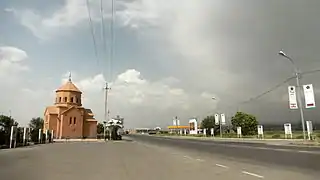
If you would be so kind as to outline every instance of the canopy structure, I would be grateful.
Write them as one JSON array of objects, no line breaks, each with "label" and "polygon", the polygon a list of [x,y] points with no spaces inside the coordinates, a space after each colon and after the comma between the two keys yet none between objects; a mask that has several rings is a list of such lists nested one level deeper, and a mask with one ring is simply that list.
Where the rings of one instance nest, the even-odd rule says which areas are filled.
[{"label": "canopy structure", "polygon": [[[171,129],[190,129],[190,126],[184,126],[180,125],[178,126],[169,126],[166,128]],[[200,128],[200,126],[197,127]]]}]

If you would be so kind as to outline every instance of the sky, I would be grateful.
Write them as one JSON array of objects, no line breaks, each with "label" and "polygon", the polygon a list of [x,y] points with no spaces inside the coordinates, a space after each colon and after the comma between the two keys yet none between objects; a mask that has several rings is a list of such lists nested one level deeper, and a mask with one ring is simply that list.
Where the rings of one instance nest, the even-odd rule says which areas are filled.
[{"label": "sky", "polygon": [[[0,81],[1,85],[0,112],[7,115],[11,114],[22,126],[27,125],[32,117],[43,117],[45,107],[53,104],[55,97],[55,90],[65,82],[70,71],[73,81],[83,93],[83,106],[92,109],[97,120],[102,121],[104,112],[104,86],[107,81],[111,87],[108,104],[111,116],[121,115],[125,118],[126,127],[164,127],[171,124],[173,117],[177,116],[182,124],[187,124],[189,118],[195,117],[199,119],[217,112],[226,114],[228,121],[237,109],[256,115],[261,124],[270,123],[299,122],[299,111],[288,109],[288,99],[287,86],[294,85],[295,81],[290,81],[267,95],[246,104],[238,104],[264,92],[293,75],[293,68],[288,60],[278,55],[279,50],[283,50],[291,57],[302,72],[320,69],[320,19],[320,1],[314,0],[303,1],[297,0],[228,0],[115,0],[115,16],[111,16],[111,0],[103,0],[103,9],[105,36],[105,42],[101,32],[102,26],[99,0],[88,0],[93,26],[90,26],[86,0],[57,0],[53,1],[31,0],[1,0],[0,5]],[[317,101],[320,97],[320,73],[314,73],[303,76],[302,84],[313,84]],[[320,113],[317,108],[304,110],[306,120],[319,121]],[[111,22],[113,18],[114,42],[111,42]],[[94,46],[91,28],[93,28],[97,46]],[[115,51],[112,59],[110,55],[111,45]]]}]

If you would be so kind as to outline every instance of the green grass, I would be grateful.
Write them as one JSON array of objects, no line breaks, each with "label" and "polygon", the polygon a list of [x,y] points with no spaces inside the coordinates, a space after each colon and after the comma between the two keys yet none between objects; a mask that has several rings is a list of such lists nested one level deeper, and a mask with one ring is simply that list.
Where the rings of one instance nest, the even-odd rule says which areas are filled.
[{"label": "green grass", "polygon": [[[267,139],[285,139],[285,136],[284,131],[265,131],[264,134],[264,138]],[[293,131],[292,138],[295,139],[303,139],[303,133],[300,131],[295,131],[294,133]],[[230,133],[226,134],[223,134],[222,138],[237,138],[237,134],[235,133]],[[313,135],[314,139],[319,142],[320,142],[320,131],[315,131]],[[157,135],[162,136],[184,136],[186,135],[181,135],[166,133],[157,134]],[[188,135],[186,136],[193,137],[204,137],[203,134],[199,134],[195,135]],[[242,136],[242,138],[257,138],[257,135],[253,135],[251,136]],[[220,135],[218,134],[214,137],[220,137]],[[287,137],[290,138],[290,137],[291,136]]]}]

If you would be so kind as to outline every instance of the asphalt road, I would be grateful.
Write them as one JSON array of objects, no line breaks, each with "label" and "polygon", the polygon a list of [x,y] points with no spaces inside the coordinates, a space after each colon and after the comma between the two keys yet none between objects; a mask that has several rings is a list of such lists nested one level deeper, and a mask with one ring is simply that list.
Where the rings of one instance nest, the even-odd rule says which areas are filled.
[{"label": "asphalt road", "polygon": [[312,147],[282,146],[284,145],[271,145],[262,143],[258,143],[218,141],[199,140],[193,139],[181,139],[160,137],[156,136],[140,135],[130,135],[131,138],[137,141],[149,143],[164,146],[168,146],[182,149],[186,149],[209,154],[216,156],[220,156],[231,160],[235,160],[251,164],[259,164],[265,166],[276,166],[280,168],[284,167],[289,169],[308,172],[313,173],[320,172],[320,148]]},{"label": "asphalt road", "polygon": [[20,148],[0,151],[0,180],[33,180],[37,179],[48,180],[64,179],[81,180],[103,180],[107,179],[118,180],[161,180],[165,179],[180,180],[208,179],[241,180],[253,180],[257,179],[280,180],[288,179],[293,180],[319,180],[319,174],[307,173],[271,166],[263,166],[255,164],[242,162],[235,159],[227,159],[223,156],[208,153],[199,151],[191,151],[183,145],[181,149],[167,144],[158,142],[170,142],[166,140],[160,140],[150,139],[154,143],[149,143],[142,139],[135,141],[97,142],[72,142],[41,145],[28,148]]}]

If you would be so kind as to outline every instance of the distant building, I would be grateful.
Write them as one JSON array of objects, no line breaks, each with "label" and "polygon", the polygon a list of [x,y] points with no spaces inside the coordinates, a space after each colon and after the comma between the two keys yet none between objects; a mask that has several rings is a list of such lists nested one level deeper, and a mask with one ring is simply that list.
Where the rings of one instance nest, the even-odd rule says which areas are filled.
[{"label": "distant building", "polygon": [[49,106],[45,109],[44,116],[44,125],[43,129],[46,130],[53,131],[53,138],[58,139],[63,139],[68,138],[72,139],[83,138],[97,138],[97,121],[94,117],[94,115],[91,110],[86,108],[82,107],[81,96],[82,92],[73,84],[70,76],[68,82],[63,85],[63,86],[56,90],[56,97],[55,102],[53,106]]}]

